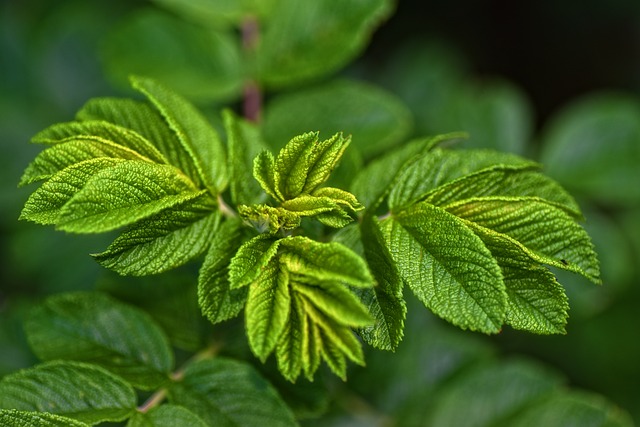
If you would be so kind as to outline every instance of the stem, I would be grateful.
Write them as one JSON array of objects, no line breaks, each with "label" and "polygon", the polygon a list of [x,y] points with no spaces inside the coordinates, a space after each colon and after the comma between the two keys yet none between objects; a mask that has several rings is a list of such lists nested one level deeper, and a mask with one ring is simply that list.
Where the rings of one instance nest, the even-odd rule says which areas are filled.
[{"label": "stem", "polygon": [[232,207],[227,204],[223,199],[221,194],[218,194],[217,198],[218,204],[219,209],[222,214],[228,218],[236,218],[237,214]]},{"label": "stem", "polygon": [[[246,119],[255,122],[259,122],[261,117],[262,103],[262,94],[259,86],[257,82],[253,80],[249,80],[245,82],[244,91],[243,114]],[[254,16],[247,16],[244,20],[241,26],[242,42],[243,49],[245,53],[250,55],[254,53],[257,47],[259,36],[259,22]]]}]

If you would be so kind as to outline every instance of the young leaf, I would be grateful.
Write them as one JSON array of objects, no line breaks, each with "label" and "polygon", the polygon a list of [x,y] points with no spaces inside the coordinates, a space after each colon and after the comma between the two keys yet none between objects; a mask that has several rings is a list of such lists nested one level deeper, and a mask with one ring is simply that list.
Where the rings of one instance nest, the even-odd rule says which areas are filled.
[{"label": "young leaf", "polygon": [[241,225],[235,221],[226,221],[219,227],[212,240],[209,249],[199,273],[198,282],[198,303],[204,315],[214,324],[237,316],[245,304],[248,289],[244,287],[239,289],[231,289],[229,266],[233,256],[238,250],[242,242],[243,234],[240,229]]},{"label": "young leaf", "polygon": [[221,357],[200,361],[190,364],[186,369],[182,380],[173,384],[169,390],[169,400],[175,404],[185,407],[200,417],[209,425],[224,427],[252,427],[256,426],[275,427],[297,426],[293,415],[272,386],[259,375],[250,365]]},{"label": "young leaf", "polygon": [[160,273],[177,267],[198,256],[207,249],[218,227],[220,219],[219,213],[214,211],[215,203],[207,192],[196,199],[189,200],[146,219],[135,224],[118,236],[104,252],[92,256],[105,267],[124,275],[140,276]]},{"label": "young leaf", "polygon": [[303,361],[301,356],[303,353],[303,340],[306,332],[305,328],[306,324],[306,316],[300,303],[300,299],[295,293],[291,299],[291,307],[289,311],[289,317],[280,336],[276,346],[276,356],[278,369],[287,380],[294,383],[303,369]]},{"label": "young leaf", "polygon": [[275,160],[274,171],[275,172],[274,181],[275,187],[278,194],[282,195],[283,200],[292,199],[301,194],[305,186],[309,171],[313,164],[312,151],[313,147],[318,143],[318,132],[309,132],[297,136],[291,139],[279,152]]},{"label": "young leaf", "polygon": [[265,235],[259,235],[242,245],[233,257],[229,266],[229,281],[232,289],[240,288],[248,285],[256,280],[272,258],[276,256],[281,240],[277,240]]},{"label": "young leaf", "polygon": [[164,210],[201,196],[206,190],[199,191],[194,188],[193,183],[174,167],[135,161],[125,161],[97,172],[89,180],[60,210],[56,223],[59,229],[70,232],[83,233],[98,233],[113,230],[152,216]]},{"label": "young leaf", "polygon": [[137,412],[128,420],[127,427],[174,427],[178,426],[199,427],[208,427],[209,425],[201,418],[186,408],[181,406],[169,404],[163,404],[153,408],[147,412]]},{"label": "young leaf", "polygon": [[170,91],[151,79],[137,77],[132,79],[132,84],[134,88],[144,94],[159,111],[177,137],[185,153],[190,158],[194,168],[186,171],[193,180],[204,185],[214,193],[222,191],[226,186],[228,179],[226,167],[226,157],[224,149],[218,135],[212,127],[194,106],[175,93]]},{"label": "young leaf", "polygon": [[284,200],[283,196],[279,191],[275,183],[275,159],[269,151],[262,151],[255,158],[253,164],[253,175],[263,189],[268,195],[277,200],[280,201]]},{"label": "young leaf", "polygon": [[159,386],[168,379],[169,373],[173,366],[173,356],[167,339],[163,332],[148,315],[141,311],[118,302],[102,293],[81,293],[61,294],[50,297],[42,304],[33,309],[25,325],[28,341],[35,354],[42,360],[64,359],[96,363],[121,376],[140,388],[149,389]]},{"label": "young leaf", "polygon": [[0,409],[16,409],[24,411],[32,411],[47,412],[64,416],[93,425],[105,421],[120,421],[125,419],[135,410],[136,398],[133,388],[122,379],[97,366],[83,363],[64,361],[53,361],[7,375],[0,382]]},{"label": "young leaf", "polygon": [[23,411],[12,409],[0,409],[0,425],[10,427],[89,427],[89,424],[77,421],[73,419],[45,412]]},{"label": "young leaf", "polygon": [[462,328],[491,333],[498,333],[505,318],[506,294],[502,274],[496,261],[484,244],[460,219],[442,209],[426,203],[419,203],[382,222],[382,230],[391,254],[396,263],[403,278],[419,299],[436,314]]}]

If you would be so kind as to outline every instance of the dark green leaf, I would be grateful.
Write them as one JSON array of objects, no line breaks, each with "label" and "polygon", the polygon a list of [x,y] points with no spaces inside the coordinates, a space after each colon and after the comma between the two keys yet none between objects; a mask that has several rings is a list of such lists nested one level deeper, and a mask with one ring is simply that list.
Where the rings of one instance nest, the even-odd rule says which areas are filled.
[{"label": "dark green leaf", "polygon": [[499,332],[505,317],[506,293],[502,275],[496,261],[484,244],[461,220],[441,209],[427,203],[419,203],[382,222],[383,233],[391,254],[402,277],[419,299],[436,314],[463,328],[491,333]]},{"label": "dark green leaf", "polygon": [[213,212],[216,207],[209,194],[204,194],[198,198],[189,200],[141,221],[132,226],[115,239],[105,252],[93,255],[100,264],[123,275],[129,275],[140,276],[160,273],[177,267],[198,256],[207,249],[218,226],[221,217],[217,212]]},{"label": "dark green leaf", "polygon": [[158,386],[168,379],[169,373],[173,366],[173,356],[166,337],[162,331],[148,315],[135,308],[122,304],[103,294],[88,293],[55,294],[33,310],[25,326],[29,342],[33,350],[40,359],[45,360],[64,359],[96,363],[125,378],[133,384],[142,388],[152,388]]},{"label": "dark green leaf", "polygon": [[30,411],[21,411],[13,409],[0,409],[0,425],[8,427],[87,427],[90,425],[75,420],[71,418],[64,417],[49,413]]},{"label": "dark green leaf", "polygon": [[127,427],[175,427],[179,426],[190,427],[208,427],[209,425],[198,416],[184,407],[170,404],[163,404],[153,408],[145,413],[137,412],[132,416],[127,424]]},{"label": "dark green leaf", "polygon": [[118,377],[97,366],[75,362],[53,361],[7,375],[0,382],[0,408],[46,412],[68,417],[91,424],[107,421],[120,421],[125,419],[135,410],[136,396],[131,386]]},{"label": "dark green leaf", "polygon": [[220,357],[208,360],[204,360],[190,364],[186,370],[182,381],[173,384],[169,391],[170,400],[174,403],[185,407],[200,417],[209,424],[221,427],[251,427],[258,426],[273,427],[297,425],[291,413],[272,386],[268,383],[249,365]]}]

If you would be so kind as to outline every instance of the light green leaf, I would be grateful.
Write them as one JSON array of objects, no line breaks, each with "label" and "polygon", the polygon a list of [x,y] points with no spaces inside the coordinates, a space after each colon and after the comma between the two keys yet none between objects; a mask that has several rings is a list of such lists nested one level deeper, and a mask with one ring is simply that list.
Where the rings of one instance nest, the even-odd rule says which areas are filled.
[{"label": "light green leaf", "polygon": [[107,72],[114,82],[123,87],[127,87],[127,78],[132,74],[147,75],[163,82],[185,96],[203,101],[229,99],[237,97],[241,94],[243,79],[246,73],[240,51],[240,43],[230,31],[217,31],[209,27],[183,21],[167,13],[149,8],[132,14],[120,25],[109,33],[102,46],[101,56]]},{"label": "light green leaf", "polygon": [[197,198],[189,200],[141,221],[132,226],[115,239],[105,252],[92,255],[101,265],[124,275],[140,276],[160,273],[177,267],[197,257],[207,249],[219,224],[220,216],[210,195],[206,193]]},{"label": "light green leaf", "polygon": [[233,257],[229,266],[229,280],[231,289],[235,289],[243,287],[253,283],[261,273],[262,269],[276,256],[281,240],[274,240],[270,236],[264,235],[259,235],[242,245]]},{"label": "light green leaf", "polygon": [[402,141],[408,136],[412,128],[412,118],[407,108],[391,94],[371,85],[355,81],[344,80],[325,84],[293,93],[281,95],[266,105],[264,121],[264,137],[275,147],[279,147],[292,136],[311,130],[319,130],[321,134],[332,135],[342,132],[352,136],[353,147],[369,158]]},{"label": "light green leaf", "polygon": [[189,171],[193,166],[188,156],[184,155],[179,141],[176,134],[171,130],[160,113],[152,107],[149,103],[125,98],[95,98],[88,101],[76,114],[76,119],[84,121],[94,121],[99,120],[108,122],[130,130],[142,136],[161,152],[164,158],[168,159],[168,163],[183,171]]},{"label": "light green leaf", "polygon": [[522,248],[507,237],[496,232],[469,223],[471,229],[480,237],[496,259],[502,271],[507,294],[507,302],[506,323],[516,329],[525,330],[541,334],[549,334],[566,333],[565,328],[567,322],[569,305],[568,300],[563,288],[557,281],[554,275],[546,268],[538,263],[539,261],[529,256]]},{"label": "light green leaf", "polygon": [[127,427],[174,427],[178,426],[193,427],[207,427],[210,425],[206,423],[201,418],[182,406],[167,404],[163,404],[153,408],[145,413],[137,412],[132,416],[127,424]]},{"label": "light green leaf", "polygon": [[469,199],[453,203],[444,207],[448,212],[478,225],[508,236],[530,250],[543,263],[578,273],[596,283],[600,282],[598,261],[593,246],[587,233],[570,215],[556,207],[540,199],[529,197],[485,197]]},{"label": "light green leaf", "polygon": [[369,163],[364,170],[358,172],[351,186],[352,191],[361,202],[370,210],[375,210],[383,198],[388,194],[399,175],[413,163],[439,144],[451,144],[467,136],[463,133],[451,133],[413,140],[377,159]]},{"label": "light green leaf", "polygon": [[324,197],[328,198],[332,200],[343,208],[349,212],[355,212],[364,209],[364,208],[353,194],[341,189],[332,187],[323,187],[314,191],[313,195],[317,197]]},{"label": "light green leaf", "polygon": [[30,411],[21,411],[13,409],[0,409],[0,425],[10,427],[89,427],[89,424],[83,423],[70,418],[64,417],[49,413]]},{"label": "light green leaf", "polygon": [[248,288],[244,287],[239,289],[231,289],[229,278],[229,265],[233,256],[241,245],[243,236],[238,222],[229,220],[225,222],[219,227],[214,235],[199,274],[198,281],[198,303],[205,317],[215,324],[237,316],[245,304]]},{"label": "light green leaf", "polygon": [[110,168],[100,170],[91,176],[88,182],[63,205],[55,222],[59,229],[70,232],[83,233],[99,233],[116,229],[155,215],[164,210],[201,196],[206,190],[197,191],[190,180],[172,166],[133,161],[119,162]]},{"label": "light green leaf", "polygon": [[426,203],[419,203],[381,222],[383,233],[391,254],[404,280],[424,305],[439,316],[464,329],[478,330],[487,333],[497,333],[505,319],[506,293],[502,275],[497,262],[481,240],[459,219],[440,208]]},{"label": "light green leaf", "polygon": [[137,386],[146,389],[157,387],[167,380],[170,371],[173,367],[173,356],[165,334],[148,315],[138,309],[123,304],[103,294],[92,292],[80,292],[52,296],[32,311],[25,325],[28,341],[35,354],[42,360],[64,359],[96,363],[121,376]]},{"label": "light green leaf", "polygon": [[291,298],[291,307],[289,311],[289,317],[280,336],[276,346],[276,356],[278,369],[287,380],[294,383],[302,371],[303,365],[303,342],[306,331],[306,316],[302,309],[300,302],[300,298],[294,294]]},{"label": "light green leaf", "polygon": [[10,374],[0,380],[0,408],[45,412],[66,416],[85,423],[94,424],[106,421],[120,421],[125,419],[135,410],[136,398],[133,388],[120,378],[97,366],[75,362],[54,361]]},{"label": "light green leaf", "polygon": [[375,320],[374,325],[359,329],[359,334],[366,342],[374,347],[385,350],[395,350],[403,337],[404,323],[407,311],[406,304],[403,297],[403,282],[397,267],[385,244],[378,220],[366,215],[361,225],[362,245],[363,252],[373,276],[376,281],[376,286],[369,290],[363,290],[360,295],[362,301]]},{"label": "light green leaf", "polygon": [[274,427],[297,426],[293,415],[272,386],[266,381],[248,364],[219,357],[214,359],[204,360],[190,364],[185,371],[183,380],[173,384],[169,391],[169,397],[171,402],[185,407],[200,417],[208,424],[223,427],[252,427],[257,426]]},{"label": "light green leaf", "polygon": [[261,268],[261,273],[253,282],[249,288],[247,303],[245,307],[245,323],[250,346],[255,355],[263,362],[273,350],[288,320],[291,302],[289,286],[289,274],[287,270],[281,267],[277,259],[273,259]]},{"label": "light green leaf", "polygon": [[84,161],[96,158],[117,158],[126,160],[149,161],[149,159],[130,149],[104,139],[93,136],[82,136],[62,141],[58,144],[39,153],[26,169],[19,183],[20,186],[34,182],[48,179],[57,173],[71,166]]},{"label": "light green leaf", "polygon": [[267,233],[272,236],[279,232],[289,232],[299,227],[301,222],[301,216],[296,212],[287,210],[282,207],[272,207],[264,204],[247,206],[243,205],[238,205],[238,213],[245,223],[251,225],[260,233]]},{"label": "light green leaf", "polygon": [[134,77],[131,84],[135,89],[144,94],[161,114],[177,137],[184,151],[183,156],[188,154],[193,165],[193,170],[184,170],[193,180],[206,186],[213,192],[223,190],[227,184],[226,155],[222,144],[217,133],[210,124],[193,105],[177,94],[167,89],[160,84],[148,78]]},{"label": "light green leaf", "polygon": [[[549,397],[557,392],[562,384],[561,378],[532,363],[518,360],[512,360],[497,364],[477,367],[458,377],[437,394],[433,410],[427,422],[429,426],[440,427],[462,425],[473,427],[504,425],[510,425],[519,418],[519,412],[528,407],[534,408],[540,400]],[[543,423],[544,426],[559,425],[555,423],[547,424]],[[471,400],[468,396],[475,396]]]},{"label": "light green leaf", "polygon": [[301,194],[305,186],[309,171],[313,164],[313,160],[311,156],[313,146],[318,143],[318,132],[307,132],[294,137],[280,150],[275,160],[275,170],[274,182],[276,191],[285,200],[294,198]]},{"label": "light green leaf", "polygon": [[461,177],[498,165],[508,165],[522,167],[537,167],[536,163],[515,155],[487,150],[449,150],[434,148],[421,158],[410,165],[399,177],[389,195],[389,206],[394,210],[409,206],[425,198],[428,193],[442,185]]},{"label": "light green leaf", "polygon": [[351,141],[351,136],[343,137],[342,133],[338,132],[328,139],[323,141],[316,142],[311,148],[309,155],[309,168],[306,174],[306,180],[302,192],[307,193],[313,192],[317,187],[325,182],[336,167],[338,163]]},{"label": "light green leaf", "polygon": [[273,7],[277,4],[277,0],[169,0],[154,0],[154,2],[171,10],[187,19],[195,22],[199,22],[208,26],[219,28],[238,26],[249,16],[262,18],[267,17],[271,14]]},{"label": "light green leaf", "polygon": [[61,210],[69,201],[78,192],[100,171],[122,164],[126,160],[109,158],[97,158],[78,163],[60,171],[29,196],[21,213],[20,219],[32,221],[41,224],[57,224]]},{"label": "light green leaf", "polygon": [[283,197],[275,183],[275,157],[268,151],[262,151],[255,157],[253,165],[253,177],[257,180],[264,191],[270,196],[277,200],[282,201]]},{"label": "light green leaf", "polygon": [[640,179],[640,104],[635,96],[611,93],[597,93],[574,102],[558,113],[543,131],[541,160],[545,165],[548,174],[572,191],[585,197],[608,203],[637,206],[640,199],[640,186],[636,185]]},{"label": "light green leaf", "polygon": [[307,217],[314,216],[331,211],[340,209],[338,205],[330,197],[320,197],[308,195],[301,195],[296,198],[284,201],[281,205],[283,208],[296,214],[302,217]]},{"label": "light green leaf", "polygon": [[[273,7],[278,13],[273,13],[265,23],[262,38],[257,52],[258,58],[259,80],[269,87],[279,87],[297,84],[335,72],[362,51],[375,27],[391,13],[392,3],[386,0],[369,0],[347,3],[335,0],[319,0],[312,3],[303,3],[293,0],[281,0]],[[339,9],[340,13],[334,13]]]},{"label": "light green leaf", "polygon": [[232,202],[236,204],[248,204],[257,202],[262,198],[260,188],[254,179],[252,179],[251,168],[253,159],[265,148],[265,144],[262,140],[259,129],[253,124],[240,119],[230,110],[224,110],[222,114],[227,140],[228,161],[229,175],[230,176],[229,183]]}]

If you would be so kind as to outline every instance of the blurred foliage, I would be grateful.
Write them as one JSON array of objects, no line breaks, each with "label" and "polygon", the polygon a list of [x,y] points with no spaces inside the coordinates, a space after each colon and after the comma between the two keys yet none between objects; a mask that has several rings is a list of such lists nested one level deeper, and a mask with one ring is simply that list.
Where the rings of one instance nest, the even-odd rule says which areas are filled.
[{"label": "blurred foliage", "polygon": [[[30,0],[0,3],[0,150],[0,259],[0,376],[35,362],[26,345],[21,323],[30,307],[48,293],[98,287],[125,301],[141,304],[168,332],[175,346],[188,351],[198,347],[207,331],[187,297],[194,292],[187,269],[174,276],[128,281],[105,274],[86,254],[104,247],[110,236],[90,238],[70,236],[16,222],[28,190],[15,188],[23,169],[38,149],[25,143],[37,131],[56,121],[66,121],[90,97],[122,94],[117,82],[130,72],[153,74],[198,101],[212,103],[239,99],[246,77],[276,89],[287,83],[312,86],[267,97],[263,124],[268,143],[278,147],[291,136],[318,121],[326,124],[325,134],[343,129],[354,134],[354,144],[369,144],[382,150],[413,136],[463,130],[472,134],[465,146],[494,148],[531,156],[545,165],[546,171],[579,198],[588,230],[600,255],[604,286],[595,289],[571,274],[559,277],[570,295],[571,315],[566,336],[539,337],[510,330],[491,338],[454,330],[418,310],[406,329],[411,332],[396,353],[369,352],[367,368],[352,371],[348,385],[327,381],[333,396],[328,417],[320,425],[383,425],[388,416],[400,417],[405,425],[414,425],[429,409],[432,425],[455,425],[461,413],[453,410],[465,396],[511,389],[510,378],[533,377],[541,394],[564,383],[601,393],[629,411],[640,424],[640,342],[637,337],[640,261],[640,93],[591,93],[569,100],[538,128],[539,118],[528,93],[503,77],[478,75],[467,58],[450,44],[418,39],[392,47],[381,57],[366,55],[342,75],[379,84],[381,89],[349,80],[328,83],[323,80],[362,52],[375,22],[391,13],[389,2],[371,0],[362,4],[377,4],[373,17],[355,6],[343,21],[327,19],[323,28],[303,26],[306,14],[330,14],[339,2],[323,1],[315,7],[290,8],[266,27],[265,44],[282,42],[292,52],[307,52],[308,58],[298,70],[286,58],[258,47],[255,59],[244,58],[235,37],[244,23],[240,18],[253,1],[226,2],[228,9],[209,9],[206,1],[181,2],[172,0],[103,2]],[[312,386],[299,396],[285,383],[277,386],[299,414],[314,415],[325,408],[327,397]],[[225,340],[227,354],[246,355],[249,351],[232,333],[243,325],[229,324],[213,332]],[[343,109],[325,109],[322,96],[327,87],[345,99]],[[356,153],[337,170],[344,180],[363,163]],[[548,371],[529,359],[502,358],[506,355],[527,355],[550,364],[564,373]],[[316,60],[337,45],[347,47],[328,63]],[[598,398],[582,394],[576,406],[602,405]],[[530,411],[518,425],[546,425]],[[342,38],[330,37],[334,28],[354,28]],[[473,381],[486,384],[490,376],[493,389],[478,391]],[[301,45],[286,45],[294,33],[303,35]],[[286,0],[262,2],[266,10]],[[301,96],[317,97],[313,104],[304,105]],[[499,408],[481,416],[498,416]],[[619,9],[640,14],[620,3]],[[261,369],[274,381],[268,366]],[[622,415],[611,409],[612,420]],[[559,14],[568,10],[558,4]]]}]

